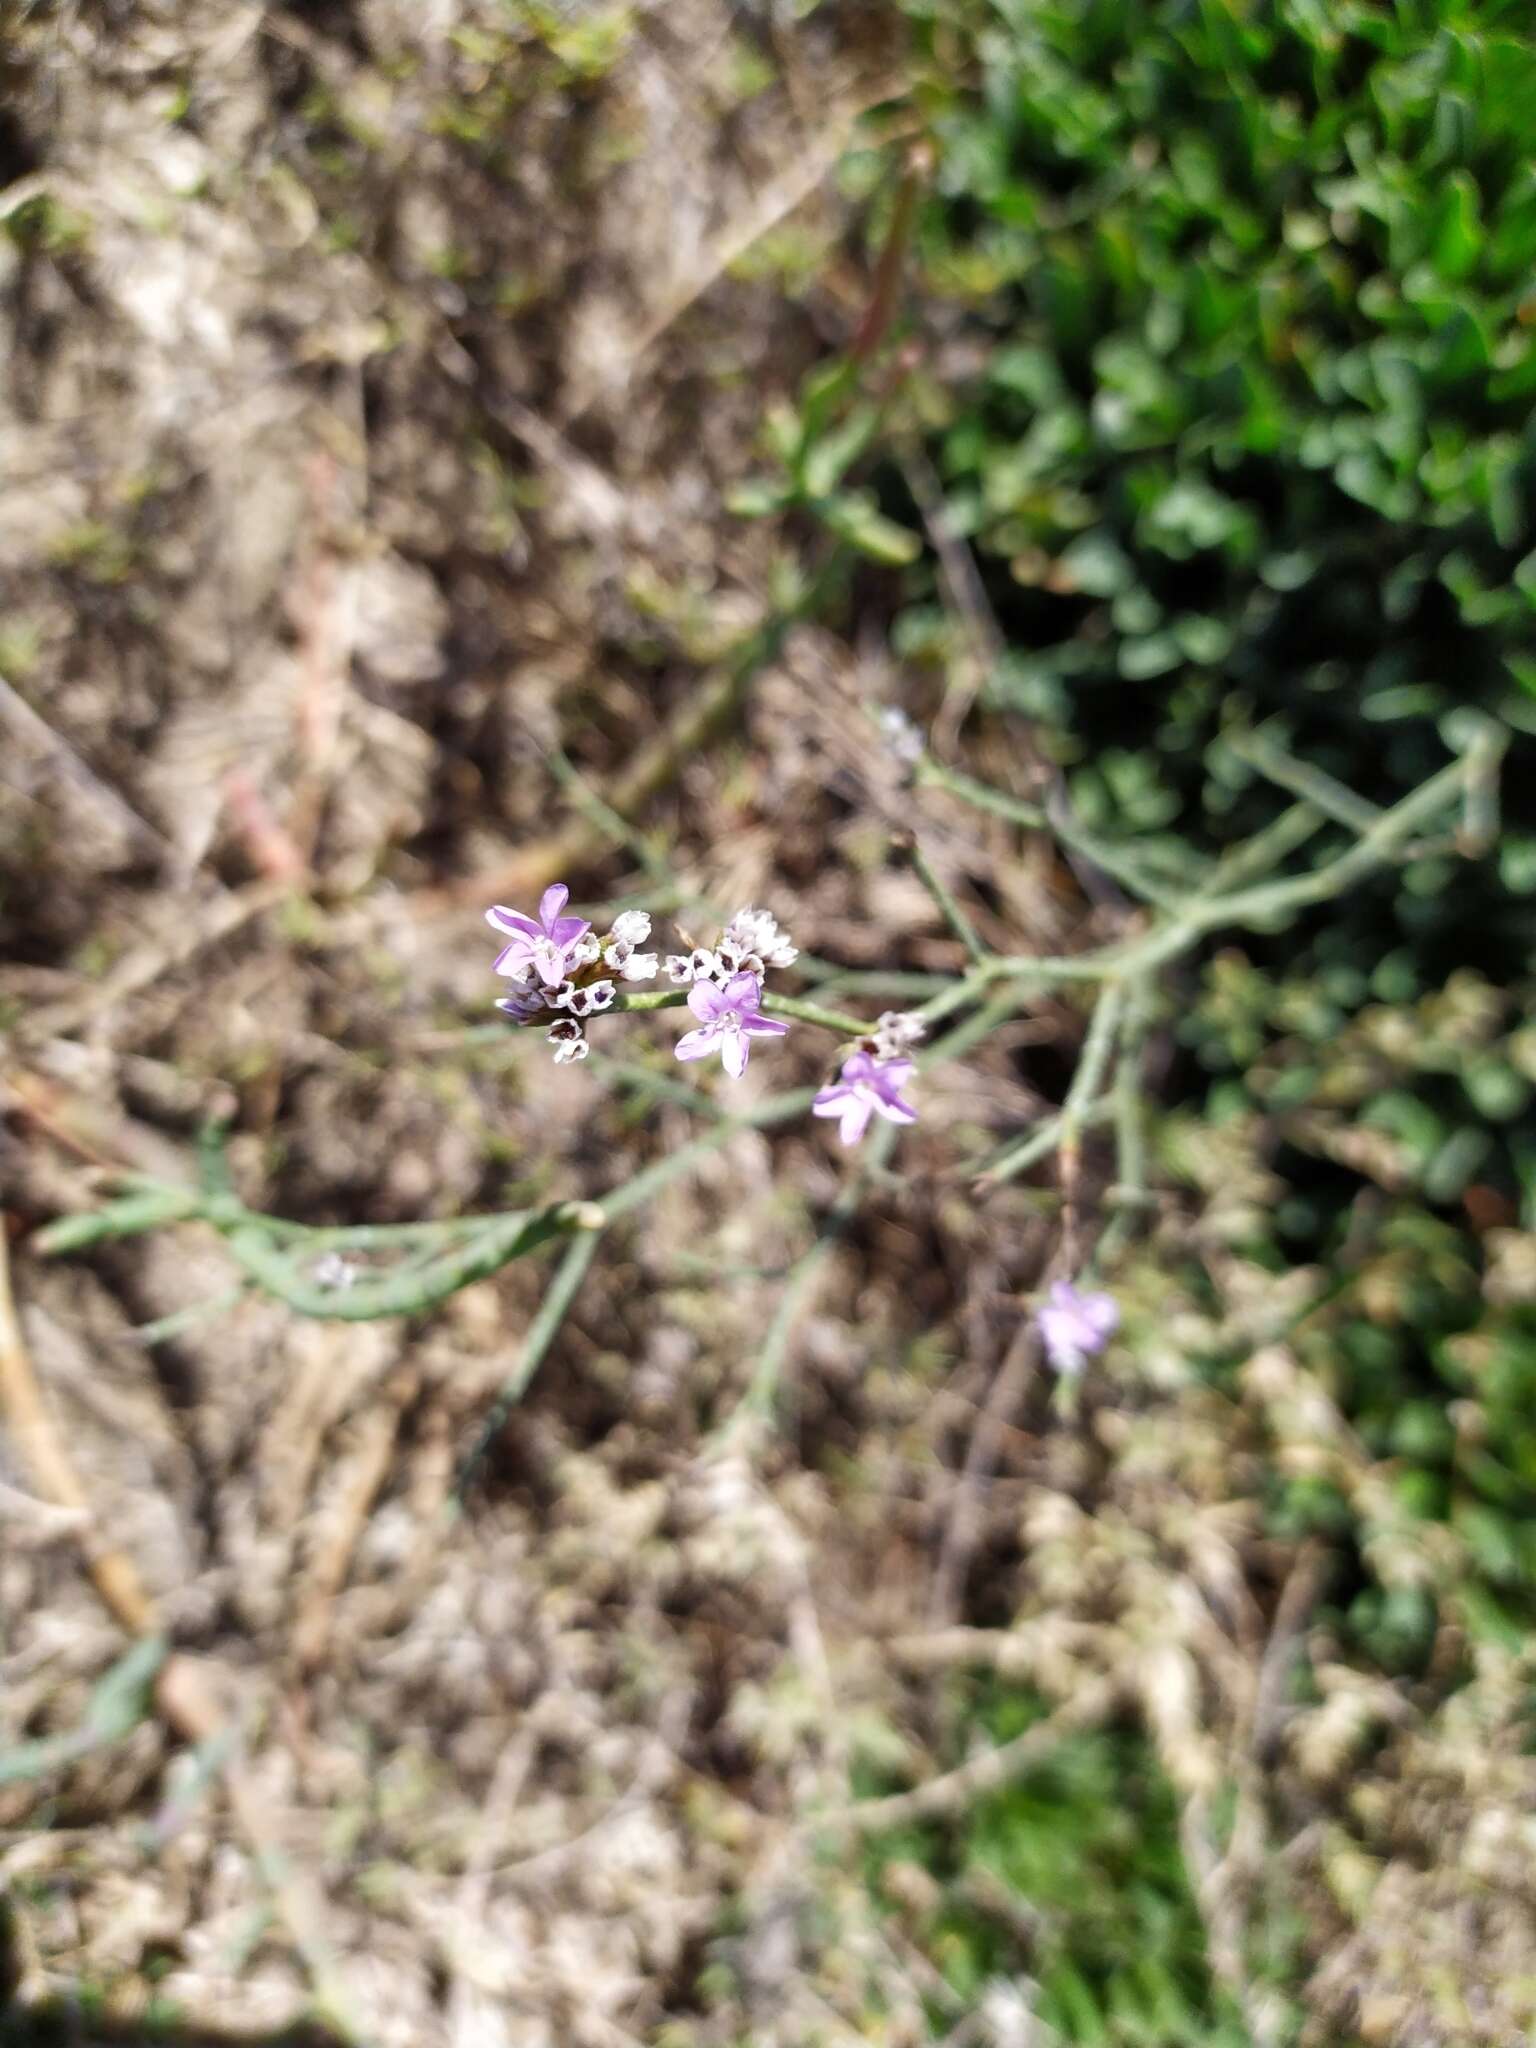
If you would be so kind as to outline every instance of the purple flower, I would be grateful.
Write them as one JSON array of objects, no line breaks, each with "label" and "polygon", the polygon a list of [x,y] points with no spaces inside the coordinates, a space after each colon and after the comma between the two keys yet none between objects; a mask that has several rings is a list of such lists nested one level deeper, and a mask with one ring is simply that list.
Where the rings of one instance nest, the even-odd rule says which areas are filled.
[{"label": "purple flower", "polygon": [[700,980],[690,988],[687,1003],[700,1025],[679,1039],[674,1051],[678,1060],[689,1061],[705,1058],[718,1047],[725,1071],[735,1078],[743,1074],[749,1058],[749,1036],[784,1036],[788,1027],[761,1014],[759,1007],[762,995],[761,981],[754,974],[738,974],[722,986]]},{"label": "purple flower", "polygon": [[1071,1375],[1081,1371],[1088,1357],[1101,1352],[1120,1321],[1118,1305],[1107,1293],[1084,1293],[1070,1282],[1058,1281],[1051,1286],[1047,1303],[1038,1311],[1037,1319],[1044,1347],[1053,1368],[1059,1373]]},{"label": "purple flower", "polygon": [[811,1107],[815,1116],[840,1118],[840,1139],[845,1146],[855,1144],[862,1138],[874,1113],[896,1124],[915,1123],[917,1113],[899,1092],[915,1071],[914,1061],[902,1057],[880,1060],[862,1049],[851,1055],[843,1065],[839,1079],[818,1092]]},{"label": "purple flower", "polygon": [[493,964],[493,970],[521,984],[533,978],[546,988],[557,987],[569,978],[570,968],[592,926],[585,920],[561,915],[570,893],[564,884],[554,884],[543,893],[537,921],[500,905],[486,911],[487,922],[510,940]]}]

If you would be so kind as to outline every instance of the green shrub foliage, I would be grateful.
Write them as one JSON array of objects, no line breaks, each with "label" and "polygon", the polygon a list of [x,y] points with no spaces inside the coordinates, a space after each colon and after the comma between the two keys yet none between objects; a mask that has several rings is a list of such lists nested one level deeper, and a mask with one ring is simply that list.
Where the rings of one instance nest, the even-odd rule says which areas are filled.
[{"label": "green shrub foliage", "polygon": [[[1091,824],[1213,842],[1250,828],[1272,798],[1222,738],[1229,719],[1275,720],[1298,753],[1379,802],[1403,793],[1442,758],[1437,723],[1468,702],[1536,731],[1536,40],[1521,0],[1293,0],[1267,8],[1219,0],[998,0],[958,47],[953,16],[925,25],[947,75],[972,82],[937,113],[942,155],[917,234],[929,447],[953,515],[971,539],[1011,652],[991,685],[994,701],[1041,723],[1072,767],[1073,794]],[[1490,967],[1528,943],[1536,867],[1536,808],[1520,799],[1516,751],[1513,823],[1492,888],[1443,871],[1408,873],[1379,950],[1407,932],[1432,972],[1473,947]],[[937,608],[920,591],[901,622],[909,653],[934,646]],[[912,521],[894,474],[887,510]],[[1357,946],[1359,919],[1331,920]]]}]

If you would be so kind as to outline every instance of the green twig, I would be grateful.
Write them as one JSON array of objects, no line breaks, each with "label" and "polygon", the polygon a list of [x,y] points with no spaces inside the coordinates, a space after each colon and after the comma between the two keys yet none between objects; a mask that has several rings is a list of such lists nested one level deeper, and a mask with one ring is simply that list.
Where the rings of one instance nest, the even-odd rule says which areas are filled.
[{"label": "green twig", "polygon": [[1154,984],[1143,978],[1130,985],[1125,1019],[1121,1035],[1120,1059],[1110,1100],[1116,1137],[1116,1184],[1109,1197],[1116,1210],[1096,1248],[1096,1262],[1110,1263],[1153,1200],[1148,1191],[1146,1128],[1146,1104],[1142,1070],[1145,1046],[1154,1011]]},{"label": "green twig", "polygon": [[1310,804],[1300,803],[1289,808],[1259,832],[1229,850],[1205,879],[1196,893],[1203,898],[1219,896],[1281,866],[1288,857],[1321,829],[1326,819]]},{"label": "green twig", "polygon": [[460,1464],[452,1493],[458,1501],[511,1411],[522,1398],[554,1340],[592,1262],[600,1240],[599,1231],[586,1232],[572,1240],[546,1288],[526,1335],[516,1366],[503,1381],[473,1445]]},{"label": "green twig", "polygon": [[975,807],[1004,818],[1028,830],[1050,830],[1060,842],[1152,904],[1171,906],[1180,900],[1172,885],[1149,873],[1144,858],[1131,849],[1105,841],[1085,827],[1064,802],[1047,807],[1014,797],[925,755],[915,768],[916,780],[944,788]]},{"label": "green twig", "polygon": [[747,1390],[716,1434],[726,1439],[742,1428],[771,1421],[792,1337],[825,1263],[850,1224],[871,1181],[889,1157],[896,1129],[883,1120],[866,1147],[865,1155],[829,1209],[814,1242],[797,1261],[783,1284]]},{"label": "green twig", "polygon": [[905,848],[914,870],[929,892],[941,914],[974,963],[982,963],[991,957],[953,893],[934,867],[922,845],[915,837],[908,836],[905,841]]},{"label": "green twig", "polygon": [[183,1335],[188,1331],[227,1313],[241,1302],[246,1292],[245,1283],[240,1282],[210,1297],[136,1327],[130,1332],[137,1343],[148,1346],[170,1341]]},{"label": "green twig", "polygon": [[1264,731],[1228,731],[1224,736],[1231,751],[1269,781],[1311,804],[1315,809],[1359,835],[1371,829],[1382,816],[1380,808],[1313,765],[1295,758]]},{"label": "green twig", "polygon": [[[762,999],[762,1009],[768,1015],[800,1021],[832,1031],[845,1038],[858,1038],[870,1029],[869,1020],[830,1010],[803,999],[767,994]],[[680,1007],[686,1004],[689,991],[685,988],[619,994],[604,1016],[620,1012],[642,1014]]]}]

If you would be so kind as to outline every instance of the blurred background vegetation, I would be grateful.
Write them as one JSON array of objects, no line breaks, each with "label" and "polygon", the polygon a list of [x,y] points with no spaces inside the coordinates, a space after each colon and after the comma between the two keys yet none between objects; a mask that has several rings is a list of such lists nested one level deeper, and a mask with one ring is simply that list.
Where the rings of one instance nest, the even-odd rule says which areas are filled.
[{"label": "blurred background vegetation", "polygon": [[[1536,41],[1527,0],[946,0],[690,11],[545,4],[440,7],[436,25],[334,1],[265,13],[260,111],[219,129],[215,44],[153,16],[148,54],[107,10],[14,7],[7,258],[15,347],[35,365],[124,255],[50,156],[43,110],[79,34],[104,105],[162,89],[161,125],[206,147],[185,201],[240,219],[242,175],[303,258],[264,308],[267,375],[293,364],[375,444],[337,561],[395,565],[357,593],[404,648],[358,646],[378,716],[414,726],[413,753],[379,727],[350,760],[384,791],[380,819],[332,818],[271,940],[307,979],[272,1039],[231,1037],[216,992],[122,1036],[135,1114],[189,1115],[143,1060],[236,1087],[272,1202],[362,1221],[544,1184],[486,1106],[501,1065],[422,1081],[408,1121],[307,1060],[305,1032],[410,1071],[381,1011],[448,1029],[478,1015],[472,969],[356,962],[348,905],[504,872],[552,829],[587,901],[621,882],[696,902],[735,878],[710,841],[750,840],[774,908],[817,954],[865,967],[932,967],[896,896],[816,895],[822,872],[880,868],[857,834],[881,813],[805,708],[773,694],[792,627],[822,701],[899,704],[941,759],[1015,789],[1051,771],[1083,824],[1176,887],[1304,796],[1344,838],[1434,774],[1481,716],[1511,732],[1492,850],[1448,836],[1280,931],[1221,936],[1158,990],[1151,1115],[1156,1212],[1113,1275],[1126,1330],[1077,1417],[1032,1388],[963,1610],[922,1631],[933,1535],[886,1531],[895,1467],[922,1490],[965,1443],[927,1402],[974,1349],[971,1296],[913,1293],[913,1262],[969,1272],[980,1300],[1032,1283],[1054,1211],[1049,1176],[971,1214],[944,1175],[993,1113],[938,1094],[894,1237],[855,1232],[796,1427],[723,1517],[789,1516],[821,1574],[850,1587],[827,1634],[849,1722],[828,1762],[804,1631],[782,1664],[712,1678],[723,1739],[676,1802],[711,1872],[628,2035],[539,1985],[491,2040],[1080,2042],[1087,2048],[1511,2048],[1536,2026],[1531,1693],[1536,1591],[1536,428]],[[5,678],[98,764],[179,709],[152,664],[85,698],[77,674],[93,646],[150,648],[198,567],[170,545],[208,503],[158,444],[68,507],[33,560],[6,527]],[[628,1428],[623,1305],[607,1309],[592,1386],[540,1412],[491,1478],[491,1508],[564,1541],[656,1477],[632,1443],[598,1483],[580,1459]],[[27,1071],[27,1022],[117,968],[92,878],[46,817],[7,823],[0,922],[21,973],[0,995]],[[1017,1740],[1101,1676],[1114,1704],[955,1808],[770,1853],[720,1789],[773,1778],[780,1812],[850,1791],[877,1800]],[[952,878],[1001,930],[1023,905],[1044,950],[1093,917],[1061,863],[961,837]],[[800,147],[819,179],[713,243],[695,218],[721,161],[788,176]],[[318,1135],[378,1116],[382,1139],[462,1126],[466,1160],[400,1183]],[[119,1790],[57,1779],[28,1826],[120,1823],[157,1783],[151,1754]],[[1061,1003],[994,1084],[1061,1100],[1082,1020]],[[625,763],[724,669],[730,684],[667,773],[631,788]],[[293,882],[252,810],[205,843],[225,882]],[[113,1967],[59,1937],[53,1991],[0,2026],[28,2041]],[[638,1254],[650,1289],[693,1334],[677,1220]],[[651,1591],[672,1612],[714,1568],[683,1545],[677,1508],[640,1542],[683,1546]],[[18,1717],[18,1740],[80,1723],[101,1663]],[[259,759],[266,698],[218,698],[245,760]],[[701,255],[647,305],[637,269],[684,242]],[[586,1629],[645,1604],[606,1564]],[[17,1896],[54,1934],[69,1867]],[[145,866],[134,846],[101,864],[128,915]],[[837,102],[855,110],[817,162],[802,128]],[[636,1726],[648,1697],[633,1644],[614,1693]],[[8,1203],[27,1222],[59,1198],[23,1175]],[[706,1376],[666,1429],[696,1429],[718,1389]],[[262,604],[304,637],[304,583]],[[439,1569],[484,1574],[488,1553],[443,1551]],[[628,384],[604,368],[617,330],[629,334]],[[782,1185],[816,1187],[813,1168],[776,1154]],[[205,1506],[226,1450],[201,1447]],[[666,98],[697,58],[702,98]],[[173,207],[147,233],[192,238]],[[868,1340],[857,1387],[836,1361]]]}]

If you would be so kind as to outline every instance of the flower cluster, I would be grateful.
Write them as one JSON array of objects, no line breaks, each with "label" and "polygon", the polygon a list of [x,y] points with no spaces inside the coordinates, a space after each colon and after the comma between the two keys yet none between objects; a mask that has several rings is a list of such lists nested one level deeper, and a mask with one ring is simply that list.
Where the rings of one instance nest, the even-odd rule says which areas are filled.
[{"label": "flower cluster", "polygon": [[745,973],[761,981],[770,968],[788,968],[798,956],[798,950],[770,912],[745,907],[734,916],[714,948],[697,948],[688,954],[669,956],[666,962],[667,977],[678,986],[710,982],[723,986]]},{"label": "flower cluster", "polygon": [[[619,914],[606,938],[598,938],[589,921],[565,914],[570,891],[558,883],[544,892],[536,919],[502,905],[487,911],[487,921],[507,941],[492,966],[514,986],[496,1005],[517,1024],[547,1023],[546,1037],[558,1065],[585,1059],[590,1049],[585,1032],[586,1019],[614,1007],[621,982],[653,981],[659,971],[659,955],[644,950],[651,935],[651,914],[637,910]],[[790,966],[798,950],[770,912],[746,907],[733,918],[715,945],[668,958],[667,975],[674,985],[688,987],[687,1003],[697,1024],[677,1042],[676,1057],[689,1062],[718,1051],[727,1072],[737,1078],[746,1068],[751,1037],[782,1037],[789,1027],[762,1014],[763,978],[770,969]]]},{"label": "flower cluster", "polygon": [[585,1018],[611,1008],[617,995],[617,981],[643,981],[656,977],[658,956],[640,951],[650,936],[651,916],[642,910],[620,913],[606,939],[599,939],[589,921],[563,914],[570,892],[560,883],[545,890],[536,919],[499,905],[486,912],[487,922],[507,940],[492,969],[512,981],[514,991],[496,1005],[519,1025],[552,1018],[546,1035],[558,1064],[584,1059],[589,1051],[584,1029]]},{"label": "flower cluster", "polygon": [[[502,905],[487,911],[487,920],[506,942],[492,965],[513,987],[496,1005],[518,1025],[543,1024],[558,1065],[587,1057],[586,1019],[615,1006],[621,983],[655,979],[659,955],[643,950],[651,936],[651,915],[641,910],[622,912],[605,938],[598,938],[589,921],[565,913],[570,891],[559,883],[544,891],[536,919]],[[688,990],[684,999],[695,1023],[676,1041],[675,1058],[688,1063],[718,1054],[726,1073],[736,1079],[746,1071],[753,1039],[782,1038],[789,1026],[764,1012],[764,980],[770,971],[790,967],[799,951],[771,912],[747,906],[735,914],[715,943],[666,957],[665,973],[675,988]],[[812,1108],[817,1117],[836,1117],[844,1145],[859,1142],[875,1115],[897,1124],[912,1124],[918,1114],[901,1092],[916,1071],[912,1051],[925,1034],[921,1019],[908,1013],[886,1012],[843,1062],[838,1077],[819,1090]]]}]

